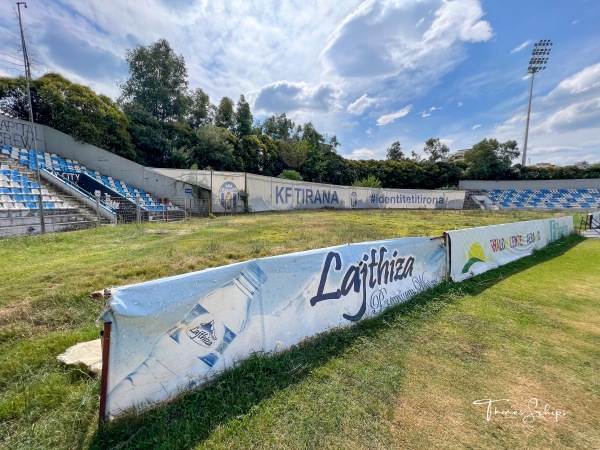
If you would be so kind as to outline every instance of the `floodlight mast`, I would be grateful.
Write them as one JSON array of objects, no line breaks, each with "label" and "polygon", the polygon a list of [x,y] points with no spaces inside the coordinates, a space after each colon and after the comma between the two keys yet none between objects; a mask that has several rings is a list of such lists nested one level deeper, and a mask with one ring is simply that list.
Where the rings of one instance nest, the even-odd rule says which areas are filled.
[{"label": "floodlight mast", "polygon": [[526,162],[526,157],[531,108],[533,87],[535,73],[545,69],[553,43],[550,39],[546,39],[536,42],[534,45],[528,67],[528,71],[531,75],[530,90],[529,95],[528,108],[524,141],[522,159],[522,166],[525,166]]},{"label": "floodlight mast", "polygon": [[18,14],[20,29],[24,62],[25,73],[27,93],[28,94],[29,118],[32,126],[33,140],[33,149],[35,153],[35,157],[37,177],[37,182],[39,187],[38,204],[40,219],[40,227],[41,233],[45,233],[45,222],[43,208],[41,187],[40,164],[38,159],[37,146],[37,139],[35,125],[33,117],[33,112],[30,87],[30,80],[31,76],[30,67],[26,46],[22,24],[20,6],[22,5],[27,8],[26,2],[17,2]]}]

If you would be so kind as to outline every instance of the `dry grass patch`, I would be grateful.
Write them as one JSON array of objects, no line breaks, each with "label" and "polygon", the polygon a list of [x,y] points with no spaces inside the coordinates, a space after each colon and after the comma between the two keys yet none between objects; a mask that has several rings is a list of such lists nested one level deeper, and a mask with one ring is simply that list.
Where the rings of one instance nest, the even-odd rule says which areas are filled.
[{"label": "dry grass patch", "polygon": [[[446,309],[423,329],[407,359],[407,372],[395,412],[395,434],[398,448],[600,448],[600,412],[597,407],[600,390],[600,337],[597,312],[600,308],[600,277],[589,277],[599,266],[597,243],[586,241],[568,252],[544,263],[518,270],[497,284],[486,283],[487,274],[467,282],[465,286],[476,291],[477,295],[467,295]],[[586,279],[585,288],[577,289],[579,279]],[[555,278],[557,273],[561,274],[560,282]],[[558,284],[561,288],[547,289]],[[560,291],[570,292],[564,297]],[[473,404],[477,400],[484,404]]]}]

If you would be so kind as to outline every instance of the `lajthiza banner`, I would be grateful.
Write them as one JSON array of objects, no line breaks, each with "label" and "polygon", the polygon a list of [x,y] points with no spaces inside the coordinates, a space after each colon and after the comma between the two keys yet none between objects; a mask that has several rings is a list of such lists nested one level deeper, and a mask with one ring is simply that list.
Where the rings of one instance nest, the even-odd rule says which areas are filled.
[{"label": "lajthiza banner", "polygon": [[450,260],[450,276],[455,281],[460,281],[473,276],[531,254],[534,250],[544,247],[549,243],[563,236],[573,232],[573,216],[558,218],[528,221],[460,230],[447,232],[450,244],[449,256]]},{"label": "lajthiza banner", "polygon": [[310,336],[376,315],[388,307],[402,302],[441,281],[445,274],[446,251],[440,239],[420,238],[406,238],[340,246],[256,260],[118,288],[113,291],[104,320],[112,322],[108,369],[106,415],[111,418],[131,407],[144,407],[170,398],[181,392],[199,385],[218,373],[255,352],[271,352],[287,348]]}]

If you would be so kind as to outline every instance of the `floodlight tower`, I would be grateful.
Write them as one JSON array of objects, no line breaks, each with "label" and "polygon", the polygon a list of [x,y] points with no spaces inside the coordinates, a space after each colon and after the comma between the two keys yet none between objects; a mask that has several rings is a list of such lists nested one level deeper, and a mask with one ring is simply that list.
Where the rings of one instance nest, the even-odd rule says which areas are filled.
[{"label": "floodlight tower", "polygon": [[542,40],[535,43],[531,54],[531,58],[529,62],[528,71],[531,75],[531,79],[526,126],[522,158],[522,165],[525,166],[526,162],[526,156],[531,108],[534,77],[536,73],[546,68],[546,65],[548,61],[552,45],[552,41],[548,39]]},{"label": "floodlight tower", "polygon": [[20,29],[24,62],[25,73],[27,93],[28,94],[29,118],[32,126],[33,140],[33,148],[35,152],[35,158],[37,173],[37,182],[39,186],[38,205],[40,217],[40,227],[41,233],[45,233],[45,223],[42,199],[41,184],[40,165],[37,152],[37,139],[35,125],[33,117],[33,111],[31,98],[30,83],[31,74],[25,39],[22,25],[20,5],[22,5],[27,8],[26,2],[17,2],[17,7]]}]

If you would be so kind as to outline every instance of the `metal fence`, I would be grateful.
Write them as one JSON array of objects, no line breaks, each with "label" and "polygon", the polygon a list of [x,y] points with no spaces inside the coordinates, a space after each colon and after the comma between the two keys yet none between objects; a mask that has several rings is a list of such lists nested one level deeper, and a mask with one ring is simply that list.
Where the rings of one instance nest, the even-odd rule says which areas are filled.
[{"label": "metal fence", "polygon": [[207,217],[209,213],[209,199],[185,198],[164,198],[136,197],[130,198],[105,196],[97,198],[97,204],[96,208],[98,216],[102,215],[103,210],[111,210],[114,216],[114,222],[119,223],[146,222],[168,222],[186,220],[191,217]]}]

